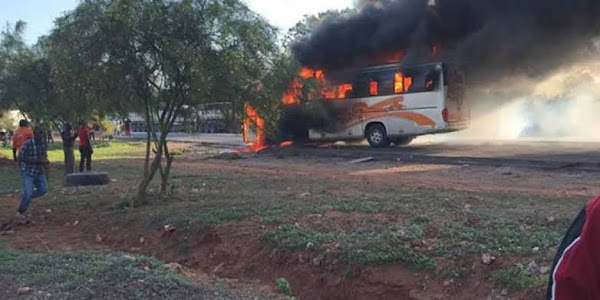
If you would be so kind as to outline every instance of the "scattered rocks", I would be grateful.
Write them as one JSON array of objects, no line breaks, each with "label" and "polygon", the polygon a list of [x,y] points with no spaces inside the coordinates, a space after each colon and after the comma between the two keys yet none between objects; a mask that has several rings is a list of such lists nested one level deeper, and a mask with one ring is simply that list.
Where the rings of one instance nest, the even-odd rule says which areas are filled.
[{"label": "scattered rocks", "polygon": [[139,242],[143,244],[144,242],[145,244],[145,238],[144,237],[140,237]]},{"label": "scattered rocks", "polygon": [[549,273],[551,269],[550,267],[544,266],[542,267],[540,267],[539,272],[540,274],[544,275]]},{"label": "scattered rocks", "polygon": [[131,260],[135,261],[136,259],[134,256],[126,254],[125,254],[122,256],[124,259]]},{"label": "scattered rocks", "polygon": [[79,224],[80,222],[79,221],[75,221],[74,223],[73,221],[73,226],[75,226]]},{"label": "scattered rocks", "polygon": [[527,267],[527,271],[532,274],[535,274],[539,272],[539,269],[537,263],[535,261],[531,261],[528,265]]},{"label": "scattered rocks", "polygon": [[540,251],[540,248],[539,247],[535,247],[531,250],[535,253],[536,253]]},{"label": "scattered rocks", "polygon": [[301,194],[300,193],[300,198],[306,198],[311,196],[311,193],[310,192],[306,192]]},{"label": "scattered rocks", "polygon": [[164,229],[164,231],[169,232],[174,232],[176,229],[176,227],[172,226],[174,225],[168,224],[163,227]]},{"label": "scattered rocks", "polygon": [[556,219],[554,218],[556,217],[550,216],[545,218],[547,219],[546,220],[548,224],[550,224],[554,223]]},{"label": "scattered rocks", "polygon": [[507,289],[502,289],[500,294],[503,296],[507,296],[509,292],[508,291]]},{"label": "scattered rocks", "polygon": [[311,264],[314,266],[321,266],[322,260],[323,262],[323,258],[320,254],[319,256],[317,256],[312,259],[311,260]]},{"label": "scattered rocks", "polygon": [[496,259],[495,257],[490,254],[486,254],[488,253],[482,255],[481,260],[483,264],[488,265],[492,264]]},{"label": "scattered rocks", "polygon": [[465,204],[464,209],[466,212],[471,212],[471,205],[469,204]]},{"label": "scattered rocks", "polygon": [[165,263],[165,267],[169,269],[173,272],[177,273],[181,273],[183,272],[183,268],[180,264],[173,262],[172,263],[166,264]]},{"label": "scattered rocks", "polygon": [[23,295],[28,294],[32,292],[33,292],[33,288],[29,287],[28,287],[24,286],[26,287],[21,287],[17,290],[17,294],[19,295]]},{"label": "scattered rocks", "polygon": [[104,240],[103,239],[100,234],[97,234],[95,238],[96,242],[100,243]]}]

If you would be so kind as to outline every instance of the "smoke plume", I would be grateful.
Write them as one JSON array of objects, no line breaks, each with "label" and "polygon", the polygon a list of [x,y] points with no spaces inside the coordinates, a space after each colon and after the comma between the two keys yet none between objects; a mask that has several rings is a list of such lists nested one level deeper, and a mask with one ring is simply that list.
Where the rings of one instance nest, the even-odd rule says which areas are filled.
[{"label": "smoke plume", "polygon": [[594,0],[358,0],[355,9],[347,13],[325,18],[309,36],[299,39],[293,46],[293,52],[304,66],[329,70],[361,65],[365,58],[400,51],[405,51],[404,63],[420,63],[431,59],[431,46],[440,45],[439,60],[461,65],[470,83],[489,83],[499,78],[521,74],[531,77],[543,77],[563,66],[587,59],[598,53],[598,46],[594,41],[600,31],[600,1]]}]

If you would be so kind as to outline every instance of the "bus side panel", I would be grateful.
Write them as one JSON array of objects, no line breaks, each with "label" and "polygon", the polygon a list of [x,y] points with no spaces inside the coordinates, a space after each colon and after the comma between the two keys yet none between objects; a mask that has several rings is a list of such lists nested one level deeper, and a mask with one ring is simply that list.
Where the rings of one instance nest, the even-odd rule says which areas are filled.
[{"label": "bus side panel", "polygon": [[350,99],[348,100],[325,100],[327,101],[332,101],[328,103],[336,113],[335,119],[333,121],[337,125],[328,130],[326,129],[309,129],[309,139],[318,141],[333,140],[351,140],[364,138],[364,134],[363,115],[360,110],[362,103],[361,99]]},{"label": "bus side panel", "polygon": [[445,129],[446,124],[443,119],[442,112],[444,105],[443,91],[436,91],[432,92],[427,92],[383,97],[383,99],[373,98],[362,101],[368,104],[368,108],[363,115],[363,120],[365,127],[374,122],[378,122],[383,123],[387,130],[388,135],[392,137],[407,136],[413,136],[427,134]]}]

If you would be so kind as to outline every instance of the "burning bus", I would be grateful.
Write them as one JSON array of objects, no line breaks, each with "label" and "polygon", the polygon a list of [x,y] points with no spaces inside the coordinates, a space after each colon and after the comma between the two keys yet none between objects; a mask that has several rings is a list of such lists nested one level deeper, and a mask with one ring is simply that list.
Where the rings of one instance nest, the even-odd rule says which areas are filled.
[{"label": "burning bus", "polygon": [[300,80],[294,80],[290,85],[290,89],[282,99],[282,115],[280,123],[280,131],[285,134],[286,139],[316,141],[349,141],[366,139],[372,147],[386,147],[392,144],[399,145],[407,145],[417,136],[455,131],[465,129],[469,124],[469,110],[464,100],[464,80],[458,71],[442,63],[434,63],[410,66],[394,63],[358,69],[335,72],[326,76],[322,70],[303,69],[299,75],[301,79],[316,80],[320,87],[317,95],[302,95],[303,85]]}]

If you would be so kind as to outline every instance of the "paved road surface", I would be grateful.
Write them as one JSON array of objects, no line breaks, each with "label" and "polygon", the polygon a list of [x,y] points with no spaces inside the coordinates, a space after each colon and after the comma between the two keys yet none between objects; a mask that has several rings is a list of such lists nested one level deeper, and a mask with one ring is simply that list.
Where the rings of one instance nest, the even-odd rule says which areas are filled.
[{"label": "paved road surface", "polygon": [[[297,145],[287,148],[273,147],[263,153],[281,155],[288,154],[327,157],[359,158],[369,156],[383,160],[397,160],[407,162],[417,162],[439,164],[454,164],[495,165],[499,166],[510,165],[538,168],[547,168],[574,169],[588,171],[600,171],[600,142],[586,142],[535,140],[517,140],[493,141],[477,139],[456,139],[438,138],[434,137],[419,138],[412,144],[408,146],[379,149],[373,149],[365,145],[347,145],[343,143]],[[229,134],[171,134],[169,140],[212,146],[217,148],[234,150],[245,147],[241,135]],[[145,134],[135,134],[134,138],[143,139]]]}]

